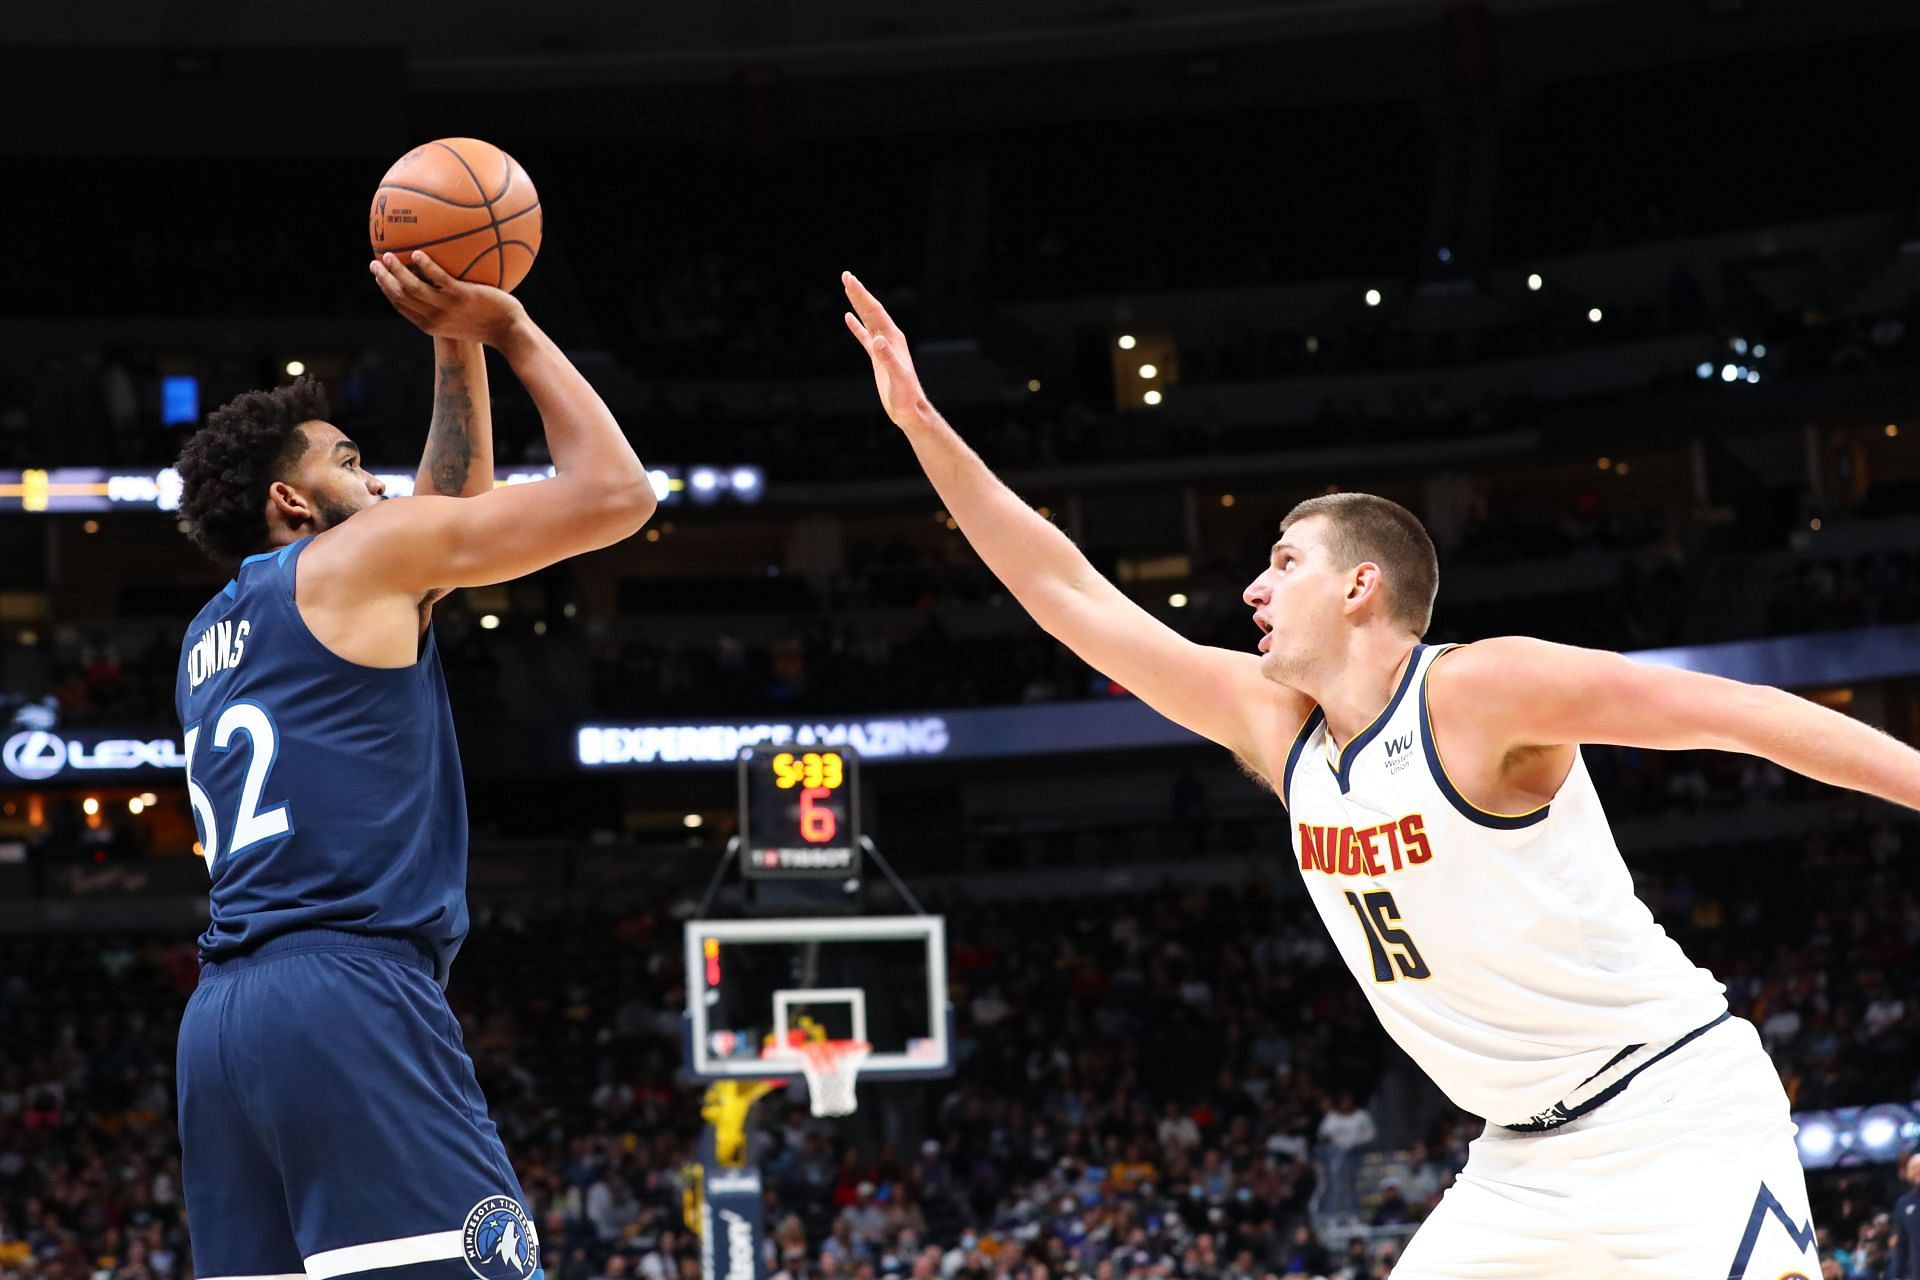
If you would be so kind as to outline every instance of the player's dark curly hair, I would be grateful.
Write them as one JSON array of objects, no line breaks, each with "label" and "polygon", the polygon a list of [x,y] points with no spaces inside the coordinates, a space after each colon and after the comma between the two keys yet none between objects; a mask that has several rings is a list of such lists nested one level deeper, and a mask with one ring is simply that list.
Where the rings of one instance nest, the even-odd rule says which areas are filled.
[{"label": "player's dark curly hair", "polygon": [[243,393],[209,415],[204,426],[186,441],[177,464],[183,485],[180,509],[192,541],[216,561],[234,562],[266,548],[268,530],[265,515],[266,489],[275,481],[284,479],[307,447],[300,423],[328,418],[330,405],[323,385],[309,376],[270,390]]}]

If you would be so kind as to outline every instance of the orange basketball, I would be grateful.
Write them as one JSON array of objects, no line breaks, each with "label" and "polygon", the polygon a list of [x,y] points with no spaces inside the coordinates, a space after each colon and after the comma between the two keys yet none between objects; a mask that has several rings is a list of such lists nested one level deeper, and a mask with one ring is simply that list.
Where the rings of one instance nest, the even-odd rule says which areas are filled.
[{"label": "orange basketball", "polygon": [[522,281],[536,258],[542,240],[542,216],[538,195],[527,173],[512,157],[487,142],[467,137],[431,141],[408,152],[387,171],[374,195],[368,224],[372,251],[404,255],[417,248],[425,251],[451,276],[511,291]]}]

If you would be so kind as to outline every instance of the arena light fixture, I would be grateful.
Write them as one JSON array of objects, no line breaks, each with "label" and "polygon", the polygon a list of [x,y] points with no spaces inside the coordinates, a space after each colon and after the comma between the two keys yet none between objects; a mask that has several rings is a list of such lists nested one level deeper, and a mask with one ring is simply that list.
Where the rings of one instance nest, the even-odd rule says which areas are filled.
[{"label": "arena light fixture", "polygon": [[1378,289],[1368,289],[1364,296],[1365,303],[1369,307],[1377,307],[1382,302],[1382,295]]},{"label": "arena light fixture", "polygon": [[497,614],[484,614],[479,619],[479,626],[484,630],[497,630],[501,624],[501,620]]},{"label": "arena light fixture", "polygon": [[1028,379],[1027,388],[1030,393],[1038,393],[1042,388],[1042,384],[1040,380],[1036,378]]},{"label": "arena light fixture", "polygon": [[1723,382],[1732,383],[1740,377],[1740,372],[1733,364],[1726,364],[1721,367],[1720,375]]},{"label": "arena light fixture", "polygon": [[1765,344],[1756,342],[1752,345],[1751,354],[1757,359],[1762,359],[1766,357],[1767,353],[1767,348]]},{"label": "arena light fixture", "polygon": [[1527,278],[1527,287],[1529,291],[1536,292],[1540,291],[1544,285],[1543,277],[1537,273],[1531,273]]},{"label": "arena light fixture", "polygon": [[128,804],[128,809],[130,813],[137,816],[143,812],[146,806],[144,801],[137,796],[129,799]]},{"label": "arena light fixture", "polygon": [[1188,598],[1186,594],[1182,593],[1174,593],[1169,596],[1168,601],[1169,606],[1173,608],[1183,608],[1187,606],[1188,602]]},{"label": "arena light fixture", "polygon": [[306,365],[301,361],[296,359],[287,361],[284,372],[291,377],[300,377],[306,372]]},{"label": "arena light fixture", "polygon": [[1746,355],[1748,352],[1748,343],[1743,337],[1736,337],[1731,340],[1730,345],[1736,355]]},{"label": "arena light fixture", "polygon": [[1834,1150],[1837,1136],[1832,1125],[1826,1121],[1802,1122],[1797,1139],[1804,1156],[1815,1161],[1824,1161]]},{"label": "arena light fixture", "polygon": [[1602,309],[1598,307],[1590,308],[1587,314],[1587,318],[1590,323],[1596,324],[1601,322],[1603,318],[1603,313]]},{"label": "arena light fixture", "polygon": [[1130,334],[1123,334],[1118,337],[1117,342],[1119,349],[1124,350],[1131,350],[1135,348],[1136,344],[1136,338]]},{"label": "arena light fixture", "polygon": [[1150,406],[1157,406],[1161,404],[1163,400],[1162,393],[1157,389],[1150,389],[1145,392],[1143,399],[1144,403]]},{"label": "arena light fixture", "polygon": [[1696,374],[1699,379],[1704,380],[1710,379],[1713,375],[1714,367],[1711,361],[1703,361],[1696,368]]},{"label": "arena light fixture", "polygon": [[702,815],[697,813],[687,813],[682,820],[684,827],[691,829],[696,829],[704,826],[704,819]]},{"label": "arena light fixture", "polygon": [[1150,380],[1156,378],[1159,372],[1157,366],[1151,363],[1143,363],[1138,368],[1138,375],[1143,379]]}]

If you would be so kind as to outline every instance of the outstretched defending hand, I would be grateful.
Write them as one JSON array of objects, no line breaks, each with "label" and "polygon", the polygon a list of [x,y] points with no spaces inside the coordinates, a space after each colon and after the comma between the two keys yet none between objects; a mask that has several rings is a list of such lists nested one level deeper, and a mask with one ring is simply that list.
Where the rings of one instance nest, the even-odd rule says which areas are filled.
[{"label": "outstretched defending hand", "polygon": [[877,299],[849,272],[842,272],[842,283],[854,311],[845,314],[846,325],[870,355],[880,397],[890,420],[903,429],[923,425],[938,418],[926,396],[913,367],[904,335]]},{"label": "outstretched defending hand", "polygon": [[390,252],[370,261],[370,270],[385,296],[402,316],[426,333],[439,338],[480,342],[498,347],[525,314],[524,306],[510,294],[487,285],[460,281],[449,274],[424,251],[415,250],[406,260]]}]

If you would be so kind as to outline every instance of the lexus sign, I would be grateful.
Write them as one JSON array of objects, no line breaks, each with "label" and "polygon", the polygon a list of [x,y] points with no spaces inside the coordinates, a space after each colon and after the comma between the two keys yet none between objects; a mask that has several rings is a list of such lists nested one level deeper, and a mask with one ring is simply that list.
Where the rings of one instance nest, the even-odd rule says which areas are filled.
[{"label": "lexus sign", "polygon": [[99,733],[63,735],[45,730],[22,730],[11,735],[0,749],[0,763],[12,777],[31,782],[49,781],[71,774],[94,775],[181,770],[187,765],[176,738],[165,737],[149,739],[114,737]]}]

